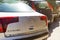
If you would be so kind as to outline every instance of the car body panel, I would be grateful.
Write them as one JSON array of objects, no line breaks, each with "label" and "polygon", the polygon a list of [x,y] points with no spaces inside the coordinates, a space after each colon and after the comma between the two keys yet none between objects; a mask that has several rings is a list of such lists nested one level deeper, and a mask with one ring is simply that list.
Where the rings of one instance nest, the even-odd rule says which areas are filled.
[{"label": "car body panel", "polygon": [[[40,31],[46,30],[47,28],[45,21],[39,19],[41,18],[39,17],[35,16],[37,17],[33,16],[35,17],[21,17],[19,18],[19,22],[8,24],[7,29],[5,33],[7,35],[14,35],[19,34],[17,35],[22,34],[20,35],[28,34]],[[46,27],[45,28],[45,26],[46,26]],[[12,30],[12,28],[13,28],[13,29]]]}]

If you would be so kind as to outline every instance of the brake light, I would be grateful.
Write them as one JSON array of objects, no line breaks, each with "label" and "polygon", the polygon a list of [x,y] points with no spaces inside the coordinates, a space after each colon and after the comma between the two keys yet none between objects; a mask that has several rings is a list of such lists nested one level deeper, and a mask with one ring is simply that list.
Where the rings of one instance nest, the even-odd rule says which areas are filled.
[{"label": "brake light", "polygon": [[18,20],[19,22],[18,17],[0,17],[0,34],[2,32],[6,32],[7,26],[7,25],[11,23],[18,22]]},{"label": "brake light", "polygon": [[2,24],[0,22],[0,33],[4,32],[3,31]]},{"label": "brake light", "polygon": [[45,16],[41,16],[40,18],[41,20],[45,20],[47,26],[48,26],[47,17]]}]

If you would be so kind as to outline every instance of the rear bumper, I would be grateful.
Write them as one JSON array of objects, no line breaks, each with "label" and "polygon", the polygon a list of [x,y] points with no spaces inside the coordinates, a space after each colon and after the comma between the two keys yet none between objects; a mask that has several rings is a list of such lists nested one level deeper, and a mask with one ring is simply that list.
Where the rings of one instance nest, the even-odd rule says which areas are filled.
[{"label": "rear bumper", "polygon": [[44,39],[48,38],[49,35],[47,31],[46,33],[36,36],[36,39]]},{"label": "rear bumper", "polygon": [[23,35],[19,36],[11,37],[0,38],[2,40],[7,40],[18,39],[28,38],[33,37],[34,38],[39,36],[39,38],[44,39],[48,37],[49,35],[50,34],[46,31],[44,32],[40,32],[27,35]]},{"label": "rear bumper", "polygon": [[23,40],[27,40],[25,39],[30,40],[32,40],[30,39],[35,40],[40,40],[47,39],[49,35],[47,31],[46,33],[43,33],[43,34],[31,37],[22,39]]}]

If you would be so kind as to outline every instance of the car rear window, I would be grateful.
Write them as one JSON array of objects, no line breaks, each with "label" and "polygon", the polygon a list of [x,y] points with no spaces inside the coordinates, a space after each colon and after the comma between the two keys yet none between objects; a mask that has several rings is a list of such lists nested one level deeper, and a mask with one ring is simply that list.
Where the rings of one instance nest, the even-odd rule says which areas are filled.
[{"label": "car rear window", "polygon": [[31,7],[26,4],[22,2],[18,2],[16,3],[1,3],[0,6],[0,12],[25,12],[28,11],[26,12],[31,11],[29,12],[33,11]]}]

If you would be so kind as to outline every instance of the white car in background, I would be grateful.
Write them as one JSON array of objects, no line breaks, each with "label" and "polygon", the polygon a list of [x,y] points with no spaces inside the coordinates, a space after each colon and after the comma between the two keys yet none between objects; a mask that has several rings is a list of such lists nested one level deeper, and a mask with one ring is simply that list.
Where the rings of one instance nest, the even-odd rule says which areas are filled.
[{"label": "white car in background", "polygon": [[40,13],[36,12],[30,7],[26,4],[22,2],[17,2],[19,3],[4,3],[0,4],[0,40],[7,40],[11,39],[9,40],[14,39],[19,39],[26,38],[34,36],[41,35],[42,40],[43,39],[48,37],[48,26],[47,17],[44,15]]}]

